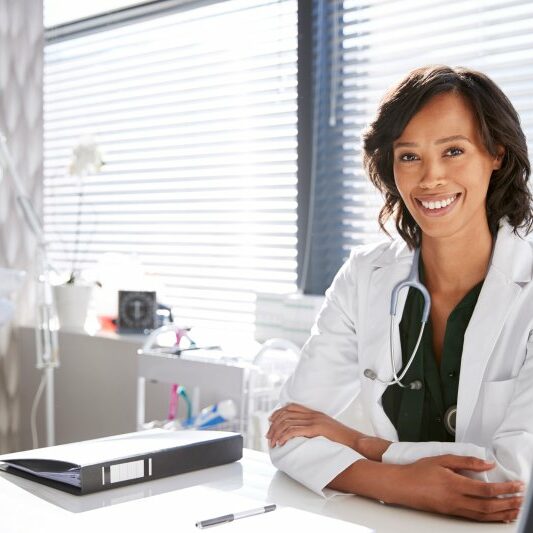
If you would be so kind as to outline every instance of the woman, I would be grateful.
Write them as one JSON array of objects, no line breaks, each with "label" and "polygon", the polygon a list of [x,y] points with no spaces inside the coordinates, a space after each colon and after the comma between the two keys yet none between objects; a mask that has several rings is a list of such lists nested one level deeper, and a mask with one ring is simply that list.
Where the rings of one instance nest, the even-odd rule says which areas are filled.
[{"label": "woman", "polygon": [[[280,408],[272,414],[268,436],[273,464],[319,494],[327,487],[410,507],[486,521],[514,521],[522,502],[521,494],[533,464],[533,246],[519,235],[530,231],[533,219],[527,182],[530,172],[526,142],[515,109],[499,88],[485,75],[468,69],[431,66],[415,70],[385,95],[376,117],[364,136],[364,165],[372,181],[384,195],[385,204],[380,214],[380,227],[393,215],[401,240],[356,248],[333,282],[295,372],[283,389]],[[431,298],[430,318],[418,344],[424,300],[420,291],[411,288],[400,291],[395,322],[390,330],[390,299],[393,288],[408,276],[418,247],[421,255],[414,265]],[[359,395],[376,437],[366,435],[334,419]],[[414,351],[416,356],[400,381],[403,386],[394,383],[391,348],[398,378]]]}]

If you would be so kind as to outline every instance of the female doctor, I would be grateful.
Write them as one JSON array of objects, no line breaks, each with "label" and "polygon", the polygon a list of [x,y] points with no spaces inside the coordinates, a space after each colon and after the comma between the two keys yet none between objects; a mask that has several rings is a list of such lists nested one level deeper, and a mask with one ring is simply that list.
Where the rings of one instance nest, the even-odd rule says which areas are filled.
[{"label": "female doctor", "polygon": [[[519,235],[529,233],[533,221],[528,181],[530,171],[526,142],[516,111],[501,90],[485,75],[468,69],[432,66],[414,70],[384,96],[375,119],[364,135],[364,163],[371,180],[385,196],[379,220],[381,228],[392,215],[401,239],[355,249],[334,279],[296,370],[282,391],[280,408],[273,413],[268,433],[272,462],[281,470],[322,496],[327,487],[405,506],[483,521],[508,521],[516,519],[533,463],[533,245]],[[376,436],[368,436],[335,420],[358,395]],[[412,286],[399,291],[395,319],[391,321],[391,293],[400,282],[418,276],[429,298]],[[425,301],[431,299],[427,324],[422,324]]]}]

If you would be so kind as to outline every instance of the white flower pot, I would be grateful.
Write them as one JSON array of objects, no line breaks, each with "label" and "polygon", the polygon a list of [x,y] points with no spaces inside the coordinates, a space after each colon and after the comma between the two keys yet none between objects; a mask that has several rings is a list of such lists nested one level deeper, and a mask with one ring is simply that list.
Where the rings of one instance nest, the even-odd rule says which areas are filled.
[{"label": "white flower pot", "polygon": [[64,285],[58,285],[53,287],[59,322],[61,328],[76,329],[83,329],[85,324],[93,287],[89,285],[66,284]]}]

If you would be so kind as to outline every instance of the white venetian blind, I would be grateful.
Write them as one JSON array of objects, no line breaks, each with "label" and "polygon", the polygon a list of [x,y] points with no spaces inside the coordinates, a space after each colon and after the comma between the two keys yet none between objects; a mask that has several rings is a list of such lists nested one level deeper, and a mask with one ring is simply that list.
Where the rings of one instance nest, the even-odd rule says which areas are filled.
[{"label": "white venetian blind", "polygon": [[[499,85],[511,100],[521,116],[522,125],[532,147],[533,133],[533,2],[525,0],[358,0],[330,1],[316,0],[323,16],[317,20],[317,37],[324,42],[318,46],[328,49],[324,61],[328,63],[329,76],[320,80],[322,97],[327,99],[321,112],[322,122],[319,143],[317,184],[340,182],[342,200],[336,211],[342,210],[342,222],[331,230],[341,236],[336,254],[327,251],[335,265],[326,265],[321,269],[330,276],[320,284],[323,289],[354,245],[383,238],[376,221],[381,202],[363,171],[360,138],[362,129],[373,117],[379,100],[387,88],[413,68],[434,63],[468,67],[483,71]],[[327,31],[320,32],[320,20],[326,20]],[[318,249],[316,255],[326,255]]]},{"label": "white venetian blind", "polygon": [[[157,275],[165,287],[161,300],[172,305],[179,320],[194,324],[228,328],[252,333],[256,291],[288,294],[296,288],[296,140],[297,0],[232,0],[209,4],[192,2],[181,8],[106,28],[105,17],[99,30],[50,39],[45,49],[45,92],[44,125],[45,183],[44,212],[46,231],[53,243],[51,257],[55,264],[69,271],[75,258],[80,268],[92,267],[107,251],[138,255],[148,271]],[[106,162],[101,173],[82,178],[82,200],[75,180],[66,173],[71,152],[81,134],[95,134]]]}]

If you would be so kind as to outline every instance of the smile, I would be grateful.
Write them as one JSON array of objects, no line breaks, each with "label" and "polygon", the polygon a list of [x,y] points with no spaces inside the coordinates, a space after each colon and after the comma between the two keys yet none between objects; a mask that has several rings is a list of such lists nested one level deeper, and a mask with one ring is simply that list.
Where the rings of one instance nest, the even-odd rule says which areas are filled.
[{"label": "smile", "polygon": [[431,216],[438,216],[443,215],[447,213],[452,210],[456,202],[460,195],[459,193],[455,193],[450,195],[449,197],[440,198],[439,200],[428,200],[416,199],[416,202],[421,211],[425,214]]}]

